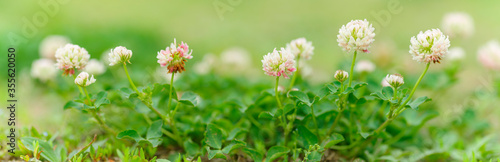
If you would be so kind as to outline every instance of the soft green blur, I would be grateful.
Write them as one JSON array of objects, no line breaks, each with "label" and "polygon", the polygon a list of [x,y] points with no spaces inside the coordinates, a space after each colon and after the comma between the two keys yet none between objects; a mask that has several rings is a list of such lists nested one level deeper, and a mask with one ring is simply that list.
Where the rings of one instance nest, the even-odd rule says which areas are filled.
[{"label": "soft green blur", "polygon": [[[119,45],[126,46],[134,51],[133,63],[145,66],[156,66],[156,52],[168,45],[175,38],[187,42],[194,51],[194,60],[191,64],[201,59],[203,54],[210,53],[218,54],[226,48],[237,46],[247,49],[252,55],[252,62],[259,67],[261,56],[275,48],[281,47],[291,40],[300,37],[306,37],[316,47],[314,57],[309,63],[319,70],[332,73],[338,63],[349,59],[337,45],[336,36],[340,27],[353,19],[366,19],[376,25],[376,43],[389,40],[394,42],[398,50],[393,54],[402,56],[396,58],[407,60],[411,59],[408,53],[409,39],[420,31],[440,27],[442,18],[445,13],[456,11],[468,12],[474,19],[476,31],[473,37],[460,43],[466,50],[470,65],[477,65],[476,52],[478,47],[489,40],[500,38],[500,22],[494,13],[498,13],[499,1],[458,1],[454,0],[438,1],[429,0],[421,1],[407,0],[381,1],[309,1],[297,0],[249,1],[245,0],[165,1],[105,1],[89,0],[85,1],[67,0],[63,4],[59,3],[56,11],[53,16],[48,15],[47,23],[36,27],[37,31],[30,38],[22,34],[24,26],[29,25],[23,18],[33,23],[33,16],[41,13],[48,14],[39,3],[58,2],[57,0],[39,0],[35,1],[1,1],[0,5],[2,26],[0,30],[2,37],[1,42],[4,50],[11,45],[9,32],[27,38],[17,46],[18,54],[18,65],[21,70],[29,67],[32,61],[39,58],[38,47],[41,40],[46,36],[55,34],[68,36],[72,42],[86,48],[93,58],[99,58],[103,51]],[[389,12],[390,5],[395,5],[393,13]],[[390,13],[389,18],[381,13]],[[365,59],[369,56],[361,56],[360,59]],[[452,47],[457,41],[452,40]]]}]

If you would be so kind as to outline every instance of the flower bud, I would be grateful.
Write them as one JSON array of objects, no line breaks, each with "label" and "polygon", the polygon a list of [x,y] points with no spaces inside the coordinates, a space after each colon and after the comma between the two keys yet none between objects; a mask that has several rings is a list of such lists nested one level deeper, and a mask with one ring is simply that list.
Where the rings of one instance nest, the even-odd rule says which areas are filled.
[{"label": "flower bud", "polygon": [[394,88],[397,88],[403,85],[404,84],[404,80],[402,75],[398,74],[393,74],[391,75],[387,75],[385,79],[390,86]]},{"label": "flower bud", "polygon": [[93,75],[91,76],[86,72],[82,72],[76,77],[75,81],[75,85],[76,84],[81,87],[86,87],[95,82],[97,80],[95,79],[94,79]]},{"label": "flower bud", "polygon": [[116,64],[120,64],[128,62],[129,63],[132,56],[132,51],[127,49],[128,48],[121,46],[119,46],[115,48],[111,50],[111,51],[109,54],[109,60],[110,64],[108,65],[112,66]]},{"label": "flower bud", "polygon": [[337,70],[334,76],[336,80],[337,79],[339,82],[343,83],[346,79],[347,80],[349,76],[348,72],[341,70]]}]

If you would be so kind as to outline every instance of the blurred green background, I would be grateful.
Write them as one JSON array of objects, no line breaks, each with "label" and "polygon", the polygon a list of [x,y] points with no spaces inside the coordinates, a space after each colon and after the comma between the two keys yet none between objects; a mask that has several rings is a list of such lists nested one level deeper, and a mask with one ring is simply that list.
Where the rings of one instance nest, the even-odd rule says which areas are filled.
[{"label": "blurred green background", "polygon": [[[391,1],[375,0],[366,1],[354,0],[350,1],[300,0],[208,0],[201,1],[187,0],[148,1],[116,0],[110,1],[84,0],[50,0],[30,1],[0,1],[0,20],[2,24],[0,28],[2,50],[6,51],[8,47],[15,47],[17,51],[17,66],[20,79],[18,83],[21,95],[32,93],[33,85],[28,80],[31,63],[40,57],[38,51],[41,40],[50,35],[63,35],[69,37],[71,42],[86,48],[93,58],[99,59],[104,51],[120,45],[125,46],[134,52],[131,69],[138,72],[145,69],[154,69],[159,66],[156,62],[156,52],[164,48],[172,42],[174,38],[188,43],[193,50],[194,58],[187,63],[188,70],[207,53],[218,55],[228,47],[241,47],[249,51],[254,68],[260,72],[262,56],[276,48],[282,47],[292,39],[304,37],[313,42],[315,49],[313,58],[308,63],[314,69],[310,80],[321,84],[331,80],[334,70],[348,68],[351,56],[344,53],[337,45],[336,36],[340,27],[353,19],[366,19],[375,25],[376,40],[371,54],[361,55],[358,60],[371,59],[381,51],[387,51],[390,55],[386,61],[395,63],[386,70],[392,72],[402,72],[418,76],[424,66],[412,60],[408,50],[410,38],[427,29],[440,28],[442,19],[446,13],[459,11],[468,13],[474,18],[475,32],[471,38],[459,41],[451,39],[452,47],[461,45],[466,51],[466,59],[463,72],[458,75],[461,79],[452,91],[456,93],[449,100],[458,104],[478,86],[487,85],[489,74],[478,62],[476,54],[479,47],[490,40],[500,38],[500,22],[498,17],[500,1],[442,0],[395,0]],[[23,107],[38,106],[34,96],[24,98]],[[2,72],[1,78],[5,78],[6,59],[2,58],[0,68]],[[45,20],[39,19],[40,14],[49,14],[45,22],[37,25],[31,23]],[[26,27],[34,25],[36,30],[27,34],[23,33]],[[56,104],[60,106],[65,102],[51,103],[47,100],[38,99],[46,105]],[[44,9],[47,3],[55,3],[57,7],[50,6],[50,14]],[[432,66],[431,71],[439,71],[442,65]],[[17,44],[11,40],[15,37],[21,41]],[[455,103],[445,102],[443,104],[452,107]],[[1,79],[0,84],[5,86],[5,79]],[[30,123],[36,119],[23,119]],[[266,77],[263,73],[259,73],[258,77]],[[1,93],[2,99],[7,94]],[[2,93],[5,87],[1,85]],[[383,64],[379,59],[378,65]]]}]

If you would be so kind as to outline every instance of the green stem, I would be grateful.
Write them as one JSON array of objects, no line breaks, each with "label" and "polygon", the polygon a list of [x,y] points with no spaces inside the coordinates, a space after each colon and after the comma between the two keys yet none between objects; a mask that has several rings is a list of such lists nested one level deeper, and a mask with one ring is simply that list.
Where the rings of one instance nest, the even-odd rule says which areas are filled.
[{"label": "green stem", "polygon": [[278,85],[279,87],[279,76],[276,77],[275,94],[279,110],[280,109],[282,109],[282,117],[281,121],[284,132],[284,145],[286,148],[287,144],[287,134],[288,136],[287,128],[286,119],[284,111],[282,107],[281,102],[279,98]]},{"label": "green stem", "polygon": [[292,89],[294,85],[296,79],[298,75],[300,75],[299,69],[300,70],[299,66],[300,60],[300,54],[297,58],[297,69],[292,79],[290,84],[290,88],[288,89]]},{"label": "green stem", "polygon": [[318,138],[319,142],[317,143],[321,143],[321,139],[319,133],[319,127],[317,122],[316,117],[314,113],[314,109],[312,104],[311,107],[311,113],[313,120],[313,121],[315,124],[315,128],[316,134]]},{"label": "green stem", "polygon": [[183,147],[183,145],[182,141],[183,141],[180,135],[180,133],[177,128],[175,122],[176,124],[175,119],[175,115],[178,108],[181,103],[177,102],[175,109],[171,112],[171,116],[170,117],[171,119],[169,123],[173,131],[174,135],[177,139],[180,146]]},{"label": "green stem", "polygon": [[156,114],[165,122],[167,122],[164,115],[163,115],[149,103],[143,100],[143,99],[140,92],[139,91],[136,87],[131,78],[127,69],[126,64],[127,63],[123,63],[123,67],[129,82],[134,91],[139,95],[139,99],[152,111]]},{"label": "green stem", "polygon": [[429,68],[430,64],[429,62],[426,66],[425,70],[423,72],[416,83],[409,96],[405,101],[405,103],[404,101],[397,110],[396,112],[397,114],[396,116],[400,114],[402,111],[402,110],[405,106],[410,100],[415,92],[419,84],[423,78]]},{"label": "green stem", "polygon": [[356,57],[357,55],[357,51],[354,51],[354,54],[351,66],[349,75],[351,75],[349,78],[348,87],[351,87],[352,80],[354,75],[353,76],[353,71],[355,64]]},{"label": "green stem", "polygon": [[170,92],[168,102],[168,107],[167,107],[169,111],[170,109],[171,101],[173,94],[172,90],[173,92],[173,86],[174,74],[176,74],[172,72],[171,80],[170,85],[170,89],[169,94]]},{"label": "green stem", "polygon": [[[105,123],[100,117],[97,113],[97,107],[96,109],[90,110],[90,111],[92,115],[104,129],[110,133],[111,133],[115,136],[117,135],[116,132],[106,125]],[[87,98],[90,105],[92,106],[94,105],[85,87],[83,89],[84,93]]]},{"label": "green stem", "polygon": [[136,92],[140,97],[140,93],[138,89],[137,89],[130,76],[126,66],[126,65],[125,61],[123,64],[123,67],[128,79],[131,86]]},{"label": "green stem", "polygon": [[333,131],[341,116],[343,112],[343,108],[342,110],[339,110],[339,112],[334,121],[331,127],[328,132],[328,134],[334,133],[333,132]]}]

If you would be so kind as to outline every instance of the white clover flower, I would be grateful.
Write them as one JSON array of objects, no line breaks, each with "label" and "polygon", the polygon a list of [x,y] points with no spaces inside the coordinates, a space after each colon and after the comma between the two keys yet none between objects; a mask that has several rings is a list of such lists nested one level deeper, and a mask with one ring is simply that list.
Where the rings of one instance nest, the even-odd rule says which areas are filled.
[{"label": "white clover flower", "polygon": [[272,53],[269,53],[263,57],[263,60],[261,60],[263,69],[267,75],[272,76],[282,76],[287,79],[288,79],[291,74],[295,71],[296,71],[295,65],[296,63],[294,59],[294,55],[292,54],[288,51],[283,48],[279,51],[278,52],[275,48]]},{"label": "white clover flower", "polygon": [[354,70],[357,72],[361,73],[366,72],[373,72],[375,69],[375,64],[370,61],[366,60],[361,60],[363,61],[359,61],[354,67]]},{"label": "white clover flower", "polygon": [[446,57],[446,59],[451,61],[462,60],[465,58],[465,50],[463,48],[459,47],[453,47],[451,48],[450,48],[448,53]]},{"label": "white clover flower", "polygon": [[103,74],[106,70],[106,66],[101,62],[96,59],[90,59],[84,71],[94,75],[99,75]]},{"label": "white clover flower", "polygon": [[387,75],[385,79],[385,80],[391,87],[396,88],[397,88],[403,85],[404,84],[404,80],[402,75],[398,74],[394,74],[390,75]]},{"label": "white clover flower", "polygon": [[374,41],[374,35],[375,37],[374,29],[370,23],[366,20],[353,20],[346,25],[344,25],[339,29],[339,33],[337,36],[337,40],[338,44],[344,51],[348,52],[355,51],[369,53],[368,48],[369,50],[370,46]]},{"label": "white clover flower", "polygon": [[70,41],[68,37],[57,35],[50,35],[52,36],[48,36],[41,41],[39,48],[39,52],[40,56],[44,58],[55,59],[55,54],[58,48],[62,47],[69,43],[70,43]]},{"label": "white clover flower", "polygon": [[209,53],[204,55],[202,60],[194,65],[194,69],[196,73],[201,74],[207,74],[213,70],[215,65],[216,65],[217,58],[218,57],[213,54]]},{"label": "white clover flower", "polygon": [[304,59],[307,60],[311,59],[311,57],[313,54],[314,46],[312,46],[312,42],[309,41],[309,42],[304,38],[299,38],[294,40],[293,40],[289,43],[286,45],[286,49],[292,53],[295,57],[299,57]]},{"label": "white clover flower", "polygon": [[240,73],[248,70],[251,65],[251,59],[250,55],[248,51],[240,47],[233,47],[225,50],[221,53],[220,57],[221,61],[224,71],[235,72]]},{"label": "white clover flower", "polygon": [[341,70],[337,70],[335,73],[334,78],[338,80],[338,81],[342,83],[346,80],[347,80],[349,76],[348,72]]},{"label": "white clover flower", "polygon": [[57,70],[55,66],[54,68],[54,61],[50,59],[46,58],[42,58],[42,59],[37,60],[32,63],[31,72],[31,76],[34,78],[38,78],[40,81],[45,82],[49,80],[51,80],[55,78]]},{"label": "white clover flower", "polygon": [[186,60],[188,59],[192,59],[193,56],[191,56],[192,50],[190,50],[188,45],[182,41],[181,44],[177,45],[176,40],[175,38],[174,41],[169,47],[166,47],[166,50],[162,50],[157,53],[157,57],[158,61],[157,61],[162,67],[166,65],[169,72],[170,73],[181,73],[186,70],[185,69],[184,65]]},{"label": "white clover flower", "polygon": [[474,34],[474,23],[472,18],[469,14],[462,12],[453,12],[445,15],[442,22],[443,32],[453,38],[458,37],[467,38]]},{"label": "white clover flower", "polygon": [[127,49],[127,48],[122,46],[118,46],[110,51],[108,59],[109,59],[109,65],[112,66],[117,64],[130,63],[130,60],[132,56],[132,51]]},{"label": "white clover flower", "polygon": [[485,67],[492,70],[500,70],[500,45],[498,41],[494,40],[492,40],[485,45],[481,47],[478,51],[478,58],[479,60],[483,65]]},{"label": "white clover flower", "polygon": [[81,87],[86,87],[95,82],[96,80],[93,75],[91,76],[86,72],[82,72],[76,77],[75,81],[75,85],[76,84]]},{"label": "white clover flower", "polygon": [[77,45],[70,44],[66,44],[65,46],[58,49],[57,50],[55,56],[57,60],[56,66],[60,69],[64,71],[63,74],[68,75],[73,75],[75,69],[81,70],[82,69],[86,66],[90,57],[90,56],[87,51],[83,48]]},{"label": "white clover flower", "polygon": [[387,82],[387,78],[383,78],[381,82],[382,87],[392,86]]},{"label": "white clover flower", "polygon": [[424,32],[421,31],[418,35],[411,38],[411,42],[410,49],[409,53],[413,56],[413,60],[420,62],[427,63],[440,63],[440,60],[448,53],[448,49],[450,45],[450,40],[449,42],[448,36],[444,35],[439,29],[432,29]]}]

